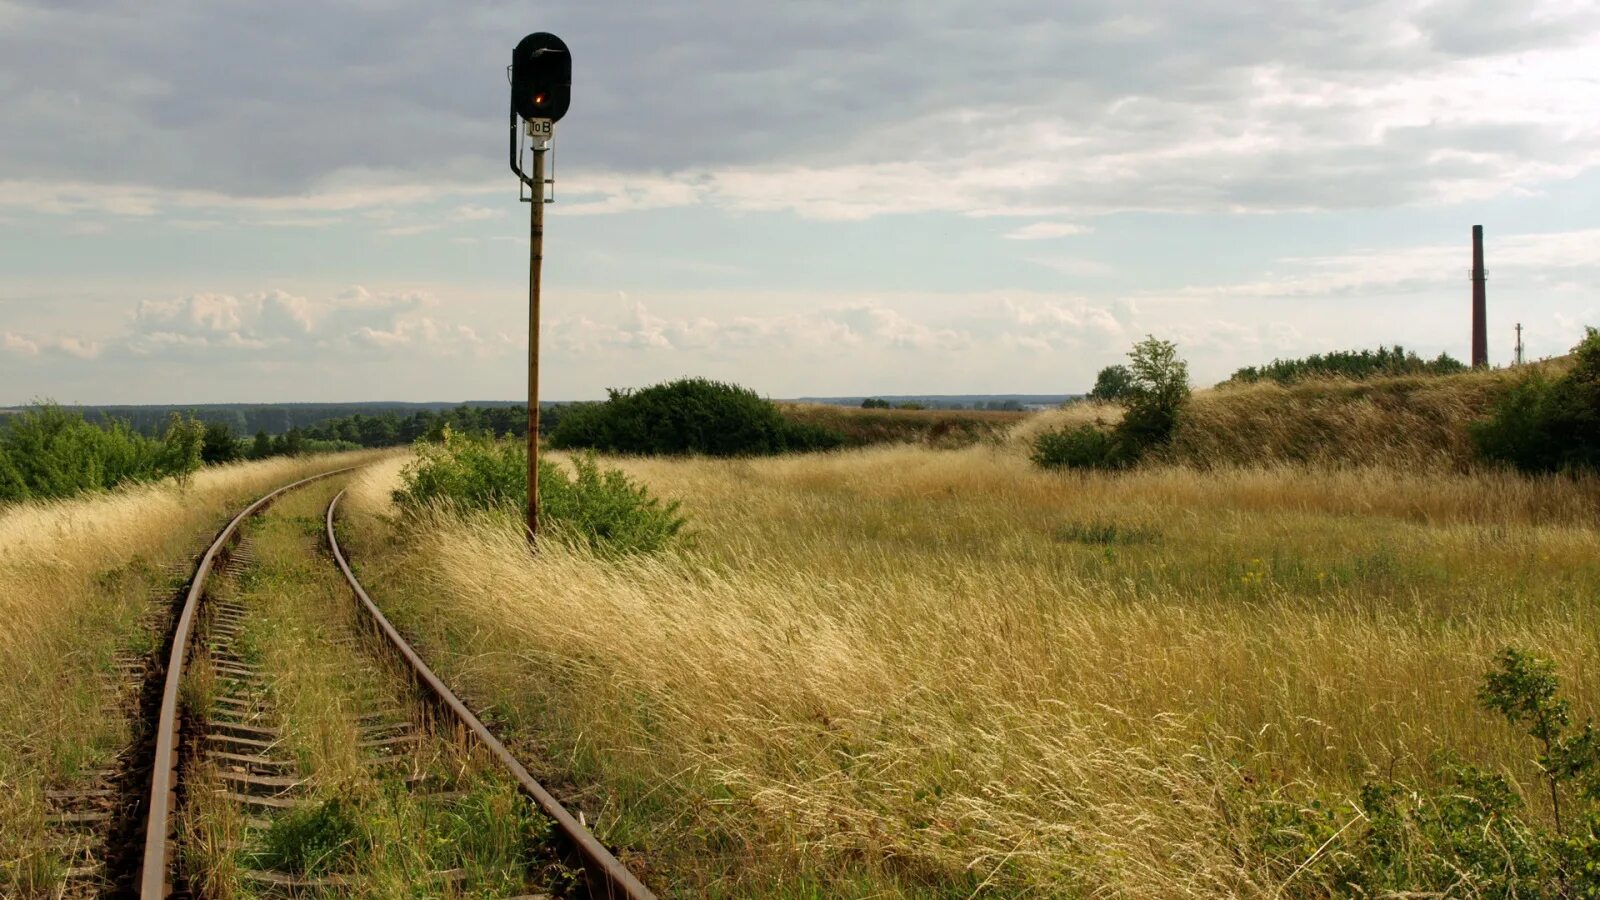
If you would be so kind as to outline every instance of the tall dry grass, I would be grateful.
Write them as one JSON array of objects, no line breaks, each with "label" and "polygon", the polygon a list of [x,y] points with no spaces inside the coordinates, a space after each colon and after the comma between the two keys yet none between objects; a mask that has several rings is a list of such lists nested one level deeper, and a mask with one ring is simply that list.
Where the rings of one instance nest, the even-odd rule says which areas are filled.
[{"label": "tall dry grass", "polygon": [[1493,650],[1511,643],[1557,659],[1581,716],[1600,705],[1600,626],[1590,612],[1600,581],[1600,483],[1394,470],[1144,470],[1121,475],[1047,475],[1003,447],[947,452],[902,448],[750,461],[628,460],[621,465],[692,512],[695,543],[677,556],[609,564],[553,546],[531,559],[513,522],[436,518],[409,532],[402,559],[382,538],[392,471],[375,472],[352,492],[361,548],[375,592],[480,706],[492,707],[552,776],[588,787],[575,796],[611,840],[640,849],[657,882],[681,894],[832,896],[1039,894],[1139,896],[1274,896],[1280,888],[1251,856],[1242,807],[1260,793],[1306,791],[1350,799],[1371,772],[1425,779],[1429,755],[1444,747],[1529,783],[1535,773],[1525,741],[1476,707],[1474,692]]},{"label": "tall dry grass", "polygon": [[337,466],[376,458],[374,454],[350,454],[338,457],[279,459],[209,468],[197,473],[186,488],[169,482],[58,501],[28,502],[0,508],[0,673],[0,837],[0,887],[21,892],[48,891],[52,877],[51,843],[44,832],[44,790],[67,785],[82,772],[110,765],[129,738],[130,709],[117,698],[116,656],[146,654],[158,644],[154,604],[185,582],[192,559],[227,518],[254,497],[288,481]]}]

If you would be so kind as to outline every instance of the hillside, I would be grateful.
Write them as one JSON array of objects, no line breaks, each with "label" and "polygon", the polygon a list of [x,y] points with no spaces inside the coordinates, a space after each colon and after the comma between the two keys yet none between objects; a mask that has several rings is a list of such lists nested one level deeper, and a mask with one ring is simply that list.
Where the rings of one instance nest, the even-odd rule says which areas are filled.
[{"label": "hillside", "polygon": [[[1406,376],[1355,381],[1338,379],[1308,381],[1286,386],[1272,382],[1223,386],[1197,391],[1166,455],[1167,461],[1201,467],[1287,463],[1343,466],[1384,464],[1409,468],[1464,470],[1477,465],[1467,426],[1486,415],[1496,398],[1535,366],[1554,376],[1569,364],[1565,357],[1517,369],[1499,369],[1440,376]],[[1009,439],[1021,445],[1045,429],[1081,422],[1115,422],[1120,414],[1115,406],[1087,403],[1036,415],[1013,431]]]}]

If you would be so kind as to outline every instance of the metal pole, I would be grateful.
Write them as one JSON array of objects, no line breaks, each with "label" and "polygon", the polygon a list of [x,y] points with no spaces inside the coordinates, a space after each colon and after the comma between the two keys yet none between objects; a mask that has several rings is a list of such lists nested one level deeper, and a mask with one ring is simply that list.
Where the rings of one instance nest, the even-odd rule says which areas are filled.
[{"label": "metal pole", "polygon": [[527,474],[527,502],[526,517],[529,543],[536,549],[539,529],[539,371],[540,315],[540,285],[542,262],[545,180],[545,148],[536,146],[533,152],[533,195],[531,205],[530,224],[529,315]]}]

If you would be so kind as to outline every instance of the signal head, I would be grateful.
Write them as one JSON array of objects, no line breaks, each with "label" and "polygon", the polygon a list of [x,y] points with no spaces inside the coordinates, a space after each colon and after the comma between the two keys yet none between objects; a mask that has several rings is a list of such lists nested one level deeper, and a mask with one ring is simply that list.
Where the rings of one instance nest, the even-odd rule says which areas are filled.
[{"label": "signal head", "polygon": [[560,120],[566,113],[570,104],[571,58],[568,48],[561,39],[551,33],[540,32],[526,35],[513,50],[512,73],[512,106],[521,118]]}]

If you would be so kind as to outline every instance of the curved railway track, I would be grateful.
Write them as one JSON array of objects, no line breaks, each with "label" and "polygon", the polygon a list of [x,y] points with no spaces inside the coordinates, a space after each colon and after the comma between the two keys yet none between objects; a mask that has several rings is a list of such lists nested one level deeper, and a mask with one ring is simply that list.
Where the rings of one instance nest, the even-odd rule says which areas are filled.
[{"label": "curved railway track", "polygon": [[[207,587],[214,574],[235,574],[250,551],[239,546],[243,525],[292,490],[350,471],[352,467],[327,472],[286,485],[258,499],[232,519],[202,555],[175,620],[155,724],[154,747],[143,831],[143,856],[136,881],[141,900],[160,900],[174,894],[174,867],[182,851],[177,820],[186,795],[180,789],[191,768],[189,759],[203,743],[208,760],[225,759],[231,770],[223,775],[222,795],[247,812],[266,815],[295,806],[295,790],[302,785],[291,760],[272,757],[279,731],[266,726],[259,712],[268,705],[265,676],[234,647],[248,616],[244,606],[232,600],[212,601]],[[468,734],[551,824],[551,838],[569,865],[582,870],[579,895],[641,900],[655,896],[575,817],[549,793],[432,670],[377,607],[356,576],[337,538],[334,520],[342,490],[329,503],[324,518],[326,546],[355,599],[360,617],[409,676],[435,717],[454,725],[453,732]],[[426,739],[424,731],[402,716],[376,711],[362,716],[357,745],[380,763],[393,746]],[[190,734],[185,734],[184,681],[187,672],[198,665],[225,686],[206,715],[188,709]],[[269,873],[250,873],[292,896],[302,891],[339,892],[341,877],[292,878]],[[425,794],[449,802],[449,793]]]}]

